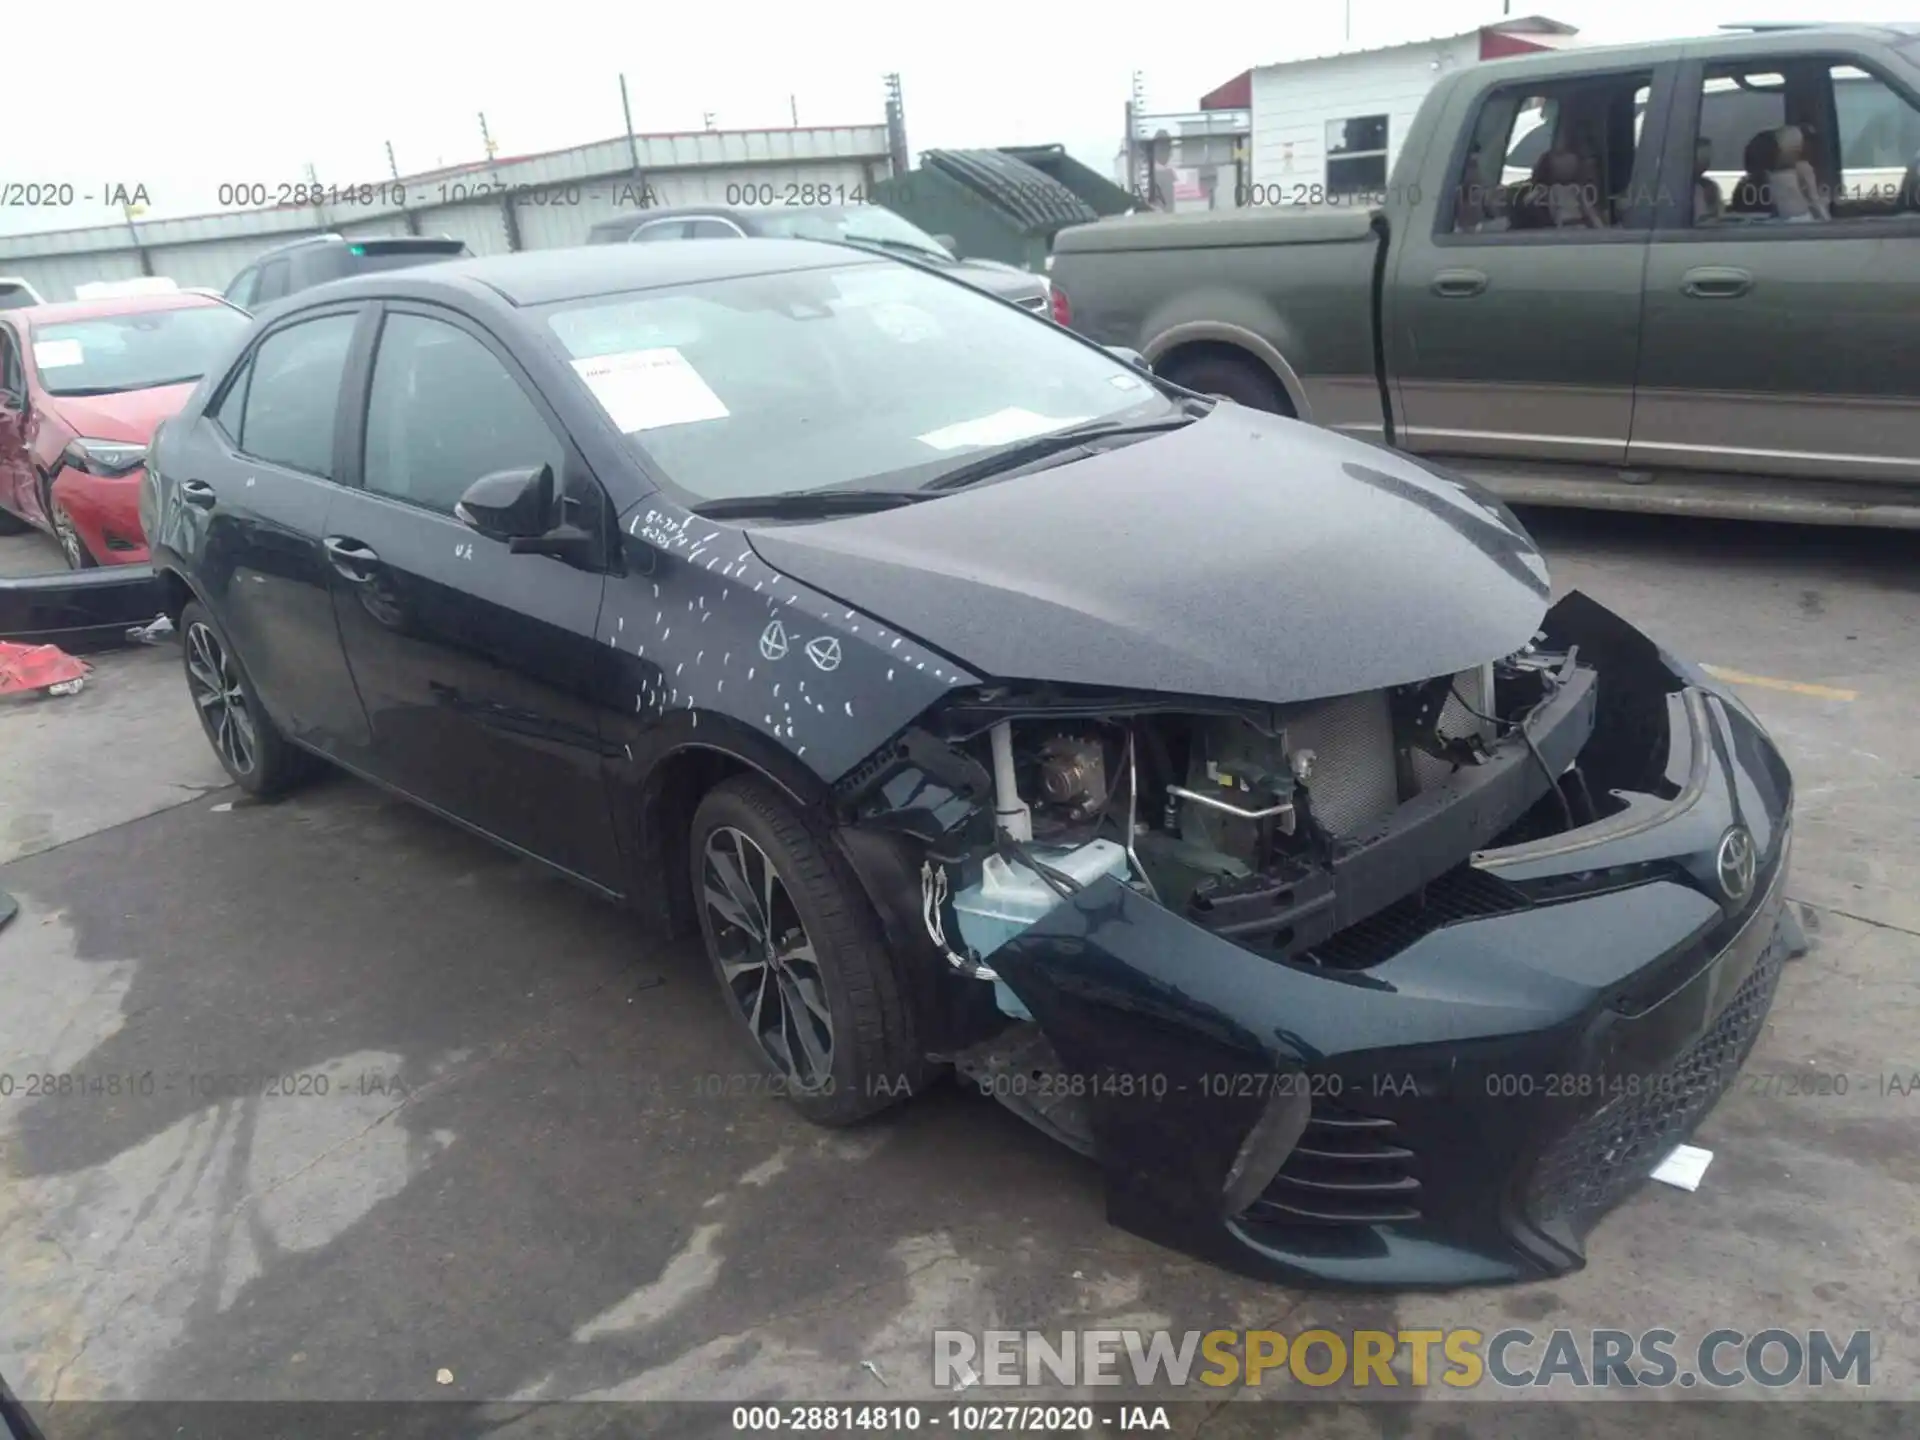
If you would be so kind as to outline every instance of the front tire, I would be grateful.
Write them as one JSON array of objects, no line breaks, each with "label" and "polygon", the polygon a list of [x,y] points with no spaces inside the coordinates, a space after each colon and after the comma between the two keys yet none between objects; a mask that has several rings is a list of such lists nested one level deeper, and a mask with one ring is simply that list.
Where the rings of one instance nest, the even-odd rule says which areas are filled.
[{"label": "front tire", "polygon": [[771,785],[757,776],[738,776],[710,790],[696,809],[690,833],[691,873],[703,943],[733,1019],[789,1101],[811,1122],[832,1126],[849,1124],[887,1108],[917,1090],[925,1076],[902,986],[864,892],[843,862]]},{"label": "front tire", "polygon": [[44,482],[42,490],[45,510],[53,527],[53,535],[60,546],[69,569],[79,571],[97,567],[97,563],[68,512],[52,495],[51,484]]},{"label": "front tire", "polygon": [[188,689],[203,729],[229,777],[247,793],[263,800],[277,797],[312,772],[314,758],[288,741],[269,717],[221,629],[203,605],[193,600],[182,609],[178,625]]}]

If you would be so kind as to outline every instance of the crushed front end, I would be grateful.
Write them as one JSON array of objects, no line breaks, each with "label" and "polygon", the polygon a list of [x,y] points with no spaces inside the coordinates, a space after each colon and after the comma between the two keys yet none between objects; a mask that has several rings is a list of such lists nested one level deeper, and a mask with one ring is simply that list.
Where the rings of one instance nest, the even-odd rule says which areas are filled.
[{"label": "crushed front end", "polygon": [[1585,1233],[1687,1135],[1730,1083],[1763,1026],[1785,958],[1804,945],[1782,903],[1791,827],[1791,779],[1778,752],[1743,705],[1578,593],[1551,608],[1533,644],[1478,668],[1382,690],[1279,706],[1024,685],[957,694],[841,782],[840,834],[897,940],[922,966],[915,991],[938,1050],[963,1074],[1104,1168],[1113,1223],[1238,1269],[1286,1281],[1403,1286],[1516,1281],[1579,1267]]}]

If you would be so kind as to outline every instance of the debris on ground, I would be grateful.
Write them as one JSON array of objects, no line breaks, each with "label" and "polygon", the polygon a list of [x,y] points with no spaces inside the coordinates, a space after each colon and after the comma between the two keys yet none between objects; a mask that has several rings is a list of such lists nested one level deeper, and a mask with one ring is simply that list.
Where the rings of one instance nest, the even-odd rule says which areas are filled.
[{"label": "debris on ground", "polygon": [[861,1363],[862,1368],[870,1372],[883,1387],[888,1387],[888,1383],[875,1362],[869,1359],[863,1359]]},{"label": "debris on ground", "polygon": [[1690,1192],[1696,1191],[1713,1156],[1713,1151],[1681,1143],[1651,1173],[1651,1178]]},{"label": "debris on ground", "polygon": [[81,688],[89,669],[88,664],[53,645],[31,645],[0,641],[0,695],[44,693],[51,695],[65,695],[75,693]]},{"label": "debris on ground", "polygon": [[130,643],[159,644],[171,639],[175,633],[175,628],[170,618],[163,612],[146,625],[132,627],[126,631],[125,639]]},{"label": "debris on ground", "polygon": [[436,1374],[436,1382],[440,1385],[451,1385],[454,1380],[452,1370],[445,1368],[440,1368]]}]

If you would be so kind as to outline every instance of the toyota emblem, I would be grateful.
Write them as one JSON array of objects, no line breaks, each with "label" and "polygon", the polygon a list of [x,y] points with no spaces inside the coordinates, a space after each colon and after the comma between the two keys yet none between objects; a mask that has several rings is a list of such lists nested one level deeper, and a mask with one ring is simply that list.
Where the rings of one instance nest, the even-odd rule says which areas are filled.
[{"label": "toyota emblem", "polygon": [[1750,893],[1755,880],[1757,856],[1752,834],[1743,826],[1735,825],[1726,832],[1719,845],[1716,860],[1717,878],[1722,889],[1729,901],[1740,902]]}]

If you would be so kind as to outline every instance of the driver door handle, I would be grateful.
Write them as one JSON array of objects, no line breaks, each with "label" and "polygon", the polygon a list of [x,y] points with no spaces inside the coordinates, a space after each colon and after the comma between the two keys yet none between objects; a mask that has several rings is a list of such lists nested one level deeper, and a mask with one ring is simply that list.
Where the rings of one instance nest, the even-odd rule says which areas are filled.
[{"label": "driver door handle", "polygon": [[1484,272],[1468,269],[1449,269],[1438,272],[1434,277],[1431,284],[1432,293],[1443,298],[1470,298],[1480,295],[1488,288],[1489,278]]},{"label": "driver door handle", "polygon": [[213,488],[204,481],[189,479],[181,482],[179,489],[182,501],[200,508],[212,508],[216,502],[217,496]]},{"label": "driver door handle", "polygon": [[1706,299],[1721,298],[1736,298],[1746,295],[1753,287],[1753,275],[1748,271],[1734,267],[1707,266],[1686,271],[1682,278],[1681,292],[1690,297]]},{"label": "driver door handle", "polygon": [[323,541],[323,547],[333,568],[344,577],[356,583],[366,583],[372,579],[379,560],[377,553],[360,541],[344,536],[327,536]]}]

